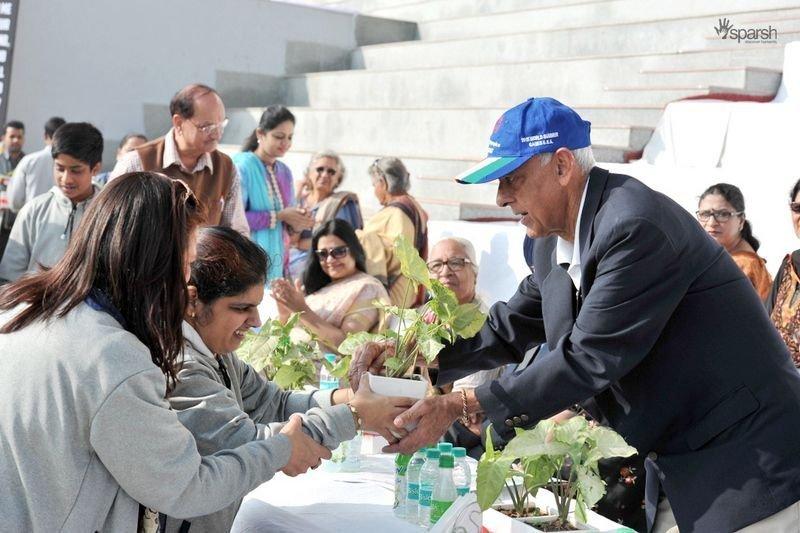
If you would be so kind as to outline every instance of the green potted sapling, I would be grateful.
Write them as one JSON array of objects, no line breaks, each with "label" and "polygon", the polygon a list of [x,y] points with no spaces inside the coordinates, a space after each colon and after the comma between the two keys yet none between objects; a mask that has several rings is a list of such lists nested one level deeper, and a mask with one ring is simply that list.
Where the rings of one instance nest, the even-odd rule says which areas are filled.
[{"label": "green potted sapling", "polygon": [[300,312],[291,314],[285,324],[278,320],[271,320],[264,324],[258,332],[248,331],[236,354],[245,362],[251,365],[256,371],[264,373],[266,377],[284,389],[301,389],[307,385],[316,384],[318,378],[317,363],[324,364],[333,376],[340,378],[345,377],[349,363],[349,358],[342,358],[333,365],[324,358],[313,335],[307,332],[310,340],[299,340],[292,337],[292,330],[299,324]]},{"label": "green potted sapling", "polygon": [[[598,471],[598,460],[612,457],[627,457],[636,453],[636,449],[628,445],[620,435],[608,428],[589,423],[583,416],[576,416],[561,424],[547,419],[529,430],[517,429],[516,435],[501,452],[494,449],[487,430],[487,448],[478,465],[477,480],[478,503],[484,511],[493,506],[505,487],[512,504],[513,514],[524,518],[542,505],[532,504],[532,499],[542,487],[552,492],[557,519],[552,522],[537,525],[536,529],[543,531],[571,531],[587,521],[587,511],[599,501],[605,493],[605,485]],[[574,520],[569,514],[574,506]],[[559,477],[565,471],[566,480]]]},{"label": "green potted sapling", "polygon": [[395,241],[394,249],[400,261],[402,274],[410,281],[405,300],[423,284],[430,296],[429,300],[418,309],[405,309],[374,302],[386,315],[395,317],[396,328],[379,334],[362,332],[349,335],[338,349],[341,354],[351,356],[358,346],[370,341],[390,341],[394,343],[394,355],[384,361],[385,376],[370,376],[371,389],[379,394],[422,398],[427,390],[426,383],[402,379],[418,359],[422,358],[428,363],[432,362],[447,343],[452,343],[458,338],[470,338],[478,332],[487,318],[474,303],[459,304],[455,294],[436,279],[431,278],[427,266],[413,245],[401,235]]}]

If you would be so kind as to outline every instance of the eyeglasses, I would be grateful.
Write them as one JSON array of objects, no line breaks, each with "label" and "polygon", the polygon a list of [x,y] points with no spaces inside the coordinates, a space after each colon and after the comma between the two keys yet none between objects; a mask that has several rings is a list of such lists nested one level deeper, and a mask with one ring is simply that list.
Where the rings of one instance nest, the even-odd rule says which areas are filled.
[{"label": "eyeglasses", "polygon": [[428,271],[435,273],[439,273],[444,266],[448,266],[451,271],[456,272],[463,270],[466,264],[471,264],[472,262],[468,258],[454,257],[444,261],[436,260],[427,263]]},{"label": "eyeglasses", "polygon": [[314,251],[316,255],[320,261],[325,261],[329,256],[335,259],[340,259],[344,257],[348,254],[349,248],[346,244],[342,246],[326,249],[319,249]]},{"label": "eyeglasses", "polygon": [[701,211],[697,211],[696,214],[697,218],[702,222],[706,222],[712,217],[719,223],[723,223],[727,222],[734,216],[739,216],[744,212],[734,212],[727,210],[703,210]]},{"label": "eyeglasses", "polygon": [[800,202],[789,202],[789,207],[792,212],[796,214],[800,214]]},{"label": "eyeglasses", "polygon": [[229,122],[229,119],[225,118],[221,123],[214,123],[202,126],[198,126],[197,124],[190,120],[189,121],[201,132],[205,135],[210,136],[216,133],[222,134]]},{"label": "eyeglasses", "polygon": [[325,173],[329,176],[333,176],[337,173],[337,169],[332,168],[328,167],[321,166],[315,168],[316,173],[319,174]]}]

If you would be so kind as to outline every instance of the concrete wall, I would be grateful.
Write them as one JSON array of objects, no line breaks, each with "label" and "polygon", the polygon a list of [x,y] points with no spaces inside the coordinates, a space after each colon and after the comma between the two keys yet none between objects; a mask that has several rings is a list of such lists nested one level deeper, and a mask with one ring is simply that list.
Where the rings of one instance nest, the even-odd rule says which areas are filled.
[{"label": "concrete wall", "polygon": [[[151,104],[165,105],[179,88],[194,81],[216,86],[237,105],[267,105],[274,90],[268,80],[302,68],[312,70],[315,61],[324,67],[356,46],[356,14],[265,0],[22,0],[20,7],[7,118],[23,120],[28,128],[27,152],[40,148],[44,122],[52,115],[62,115],[69,121],[85,120],[94,123],[104,134],[110,149],[126,132],[145,131],[144,105]],[[252,83],[254,75],[266,80],[261,91]],[[105,165],[113,165],[113,150],[106,150]]]}]

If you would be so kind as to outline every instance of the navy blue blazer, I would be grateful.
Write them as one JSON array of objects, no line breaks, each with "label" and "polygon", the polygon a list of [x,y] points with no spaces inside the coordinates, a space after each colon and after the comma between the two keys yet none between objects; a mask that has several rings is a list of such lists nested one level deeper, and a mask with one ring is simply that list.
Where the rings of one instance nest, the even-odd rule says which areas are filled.
[{"label": "navy blue blazer", "polygon": [[555,264],[556,236],[534,240],[532,271],[508,302],[495,303],[479,335],[447,347],[439,354],[439,381],[447,383],[468,373],[520,361],[526,350],[545,342],[549,349],[521,371],[476,388],[476,395],[487,416],[507,439],[515,426],[528,426],[579,402],[646,456],[648,520],[652,524],[660,486],[669,498],[681,533],[734,531],[783,510],[800,499],[800,377],[754,289],[730,257],[681,206],[633,178],[593,168],[579,226],[582,276],[580,291],[576,291],[565,269]]}]

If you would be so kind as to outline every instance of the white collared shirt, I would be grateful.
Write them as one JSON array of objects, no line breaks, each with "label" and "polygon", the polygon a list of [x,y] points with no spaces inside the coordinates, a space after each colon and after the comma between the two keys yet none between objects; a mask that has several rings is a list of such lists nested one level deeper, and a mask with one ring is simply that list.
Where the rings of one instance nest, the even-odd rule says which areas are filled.
[{"label": "white collared shirt", "polygon": [[589,178],[588,174],[585,184],[575,225],[574,236],[574,243],[557,236],[556,255],[556,264],[568,264],[567,272],[573,282],[576,289],[580,291],[581,279],[580,235],[580,222],[588,188]]}]

